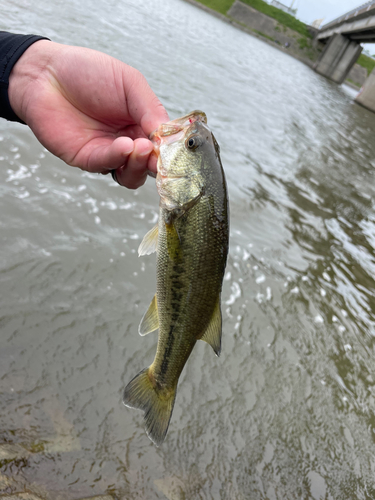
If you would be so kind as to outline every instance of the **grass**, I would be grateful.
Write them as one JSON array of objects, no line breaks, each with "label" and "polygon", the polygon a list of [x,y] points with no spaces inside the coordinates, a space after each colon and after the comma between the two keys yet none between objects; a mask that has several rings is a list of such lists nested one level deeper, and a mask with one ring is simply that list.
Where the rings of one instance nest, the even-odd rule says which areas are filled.
[{"label": "grass", "polygon": [[[308,38],[312,38],[311,34],[304,23],[300,21],[293,16],[275,7],[268,4],[262,0],[240,0],[244,3],[270,17],[278,21],[283,27],[287,27],[295,31]],[[233,4],[235,0],[197,0],[202,4],[225,15]]]},{"label": "grass", "polygon": [[372,72],[375,67],[375,60],[370,57],[366,56],[365,54],[361,54],[358,60],[357,59],[357,63],[363,67],[367,70],[368,75]]},{"label": "grass", "polygon": [[307,39],[306,37],[301,37],[297,40],[299,48],[302,50],[307,48],[311,48],[311,39]]},{"label": "grass", "polygon": [[227,12],[230,8],[234,2],[234,0],[198,0],[199,2],[200,3],[222,14],[226,15]]},{"label": "grass", "polygon": [[347,82],[348,81],[358,88],[362,87],[361,86],[360,84],[349,78],[347,78]]},{"label": "grass", "polygon": [[303,36],[299,38],[298,37],[297,41],[299,49],[304,52],[307,57],[312,61],[315,61],[317,58],[317,52],[315,51],[313,47],[311,38],[308,38],[304,36]]},{"label": "grass", "polygon": [[[306,25],[297,19],[293,16],[275,7],[268,4],[262,0],[241,0],[242,2],[247,4],[251,7],[278,21],[281,24],[305,36],[305,37],[312,38],[311,34],[308,30]],[[214,3],[215,3],[215,0],[210,0]]]}]

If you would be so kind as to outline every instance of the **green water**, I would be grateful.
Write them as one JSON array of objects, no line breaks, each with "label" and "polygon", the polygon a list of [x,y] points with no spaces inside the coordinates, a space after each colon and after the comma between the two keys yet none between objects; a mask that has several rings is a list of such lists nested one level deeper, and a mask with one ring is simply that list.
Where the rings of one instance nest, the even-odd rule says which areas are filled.
[{"label": "green water", "polygon": [[180,0],[106,2],[42,0],[36,3],[20,0],[1,9],[0,29],[43,34],[56,41],[99,49],[141,69],[173,119],[195,109],[203,109],[219,143],[228,182],[231,211],[231,245],[223,292],[223,350],[219,359],[205,343],[198,343],[181,377],[168,437],[161,448],[156,448],[144,433],[141,413],[124,407],[121,401],[124,387],[137,372],[151,363],[156,349],[156,335],[138,336],[137,327],[155,291],[155,256],[138,258],[137,249],[143,235],[156,223],[159,199],[152,178],[137,193],[118,187],[110,178],[84,173],[67,166],[42,149],[25,126],[0,121],[0,231],[0,443],[20,444],[30,451],[25,459],[0,462],[0,492],[19,491],[25,487],[46,500],[71,500],[110,492],[117,499],[182,499],[261,500],[323,499],[352,500],[375,498],[375,372],[374,349],[375,323],[375,115],[354,104],[352,90],[332,84],[292,58]]}]

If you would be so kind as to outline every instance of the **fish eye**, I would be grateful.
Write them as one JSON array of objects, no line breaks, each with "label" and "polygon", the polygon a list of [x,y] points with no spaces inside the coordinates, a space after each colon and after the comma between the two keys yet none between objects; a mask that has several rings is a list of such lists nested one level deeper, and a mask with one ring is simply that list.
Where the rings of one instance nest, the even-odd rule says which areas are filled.
[{"label": "fish eye", "polygon": [[196,136],[190,136],[186,141],[186,147],[191,150],[195,150],[200,144],[200,141],[198,137]]}]

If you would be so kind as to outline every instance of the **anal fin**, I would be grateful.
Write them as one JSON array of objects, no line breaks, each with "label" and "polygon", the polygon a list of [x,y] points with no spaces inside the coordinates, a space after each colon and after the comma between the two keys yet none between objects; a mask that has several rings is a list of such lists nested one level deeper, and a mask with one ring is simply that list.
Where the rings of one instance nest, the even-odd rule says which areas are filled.
[{"label": "anal fin", "polygon": [[207,342],[213,349],[216,355],[219,356],[221,351],[222,322],[221,309],[220,304],[221,300],[220,296],[219,296],[212,316],[208,326],[205,331],[200,340]]},{"label": "anal fin", "polygon": [[155,294],[148,309],[144,315],[139,326],[138,332],[142,336],[148,335],[147,334],[156,330],[159,328],[159,322],[157,306],[157,299]]}]

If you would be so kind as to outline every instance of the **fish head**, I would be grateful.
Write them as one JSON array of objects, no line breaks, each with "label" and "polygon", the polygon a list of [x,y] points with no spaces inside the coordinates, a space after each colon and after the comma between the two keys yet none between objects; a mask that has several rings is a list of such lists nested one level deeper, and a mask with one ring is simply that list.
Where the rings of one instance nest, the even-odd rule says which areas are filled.
[{"label": "fish head", "polygon": [[161,204],[170,210],[181,207],[189,203],[203,192],[207,170],[212,169],[212,161],[204,161],[213,156],[219,156],[219,148],[213,135],[207,125],[207,118],[205,113],[201,111],[194,111],[184,116],[163,124],[151,135],[150,139],[153,143],[155,151],[158,156],[157,173],[157,187],[161,200]]}]

